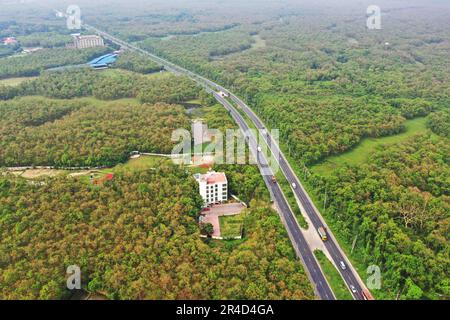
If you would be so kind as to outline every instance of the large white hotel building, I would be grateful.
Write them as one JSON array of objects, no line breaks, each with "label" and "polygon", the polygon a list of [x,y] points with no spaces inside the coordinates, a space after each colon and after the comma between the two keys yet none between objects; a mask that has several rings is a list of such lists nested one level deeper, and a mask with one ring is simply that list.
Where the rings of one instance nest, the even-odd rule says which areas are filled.
[{"label": "large white hotel building", "polygon": [[200,194],[204,200],[205,206],[207,206],[224,202],[228,201],[228,184],[227,179],[225,174],[220,172],[211,171],[205,174],[195,174],[194,176],[199,184]]}]

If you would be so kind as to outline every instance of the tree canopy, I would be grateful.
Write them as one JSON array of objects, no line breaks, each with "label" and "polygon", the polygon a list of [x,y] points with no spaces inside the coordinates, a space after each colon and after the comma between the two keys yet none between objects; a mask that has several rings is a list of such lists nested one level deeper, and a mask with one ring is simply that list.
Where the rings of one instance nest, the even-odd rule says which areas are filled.
[{"label": "tree canopy", "polygon": [[91,292],[100,292],[113,299],[313,299],[313,291],[299,261],[295,259],[295,254],[278,217],[270,208],[263,205],[254,205],[246,216],[246,240],[240,243],[210,246],[202,241],[196,218],[202,203],[195,180],[183,170],[174,166],[161,165],[155,170],[133,172],[125,171],[116,173],[113,180],[101,186],[90,186],[78,179],[63,177],[46,179],[39,183],[30,183],[21,179],[2,176],[0,180],[0,233],[2,240],[0,244],[0,298],[5,299],[58,299],[67,297],[70,293],[66,288],[66,268],[70,265],[77,265],[82,269],[82,287]]}]

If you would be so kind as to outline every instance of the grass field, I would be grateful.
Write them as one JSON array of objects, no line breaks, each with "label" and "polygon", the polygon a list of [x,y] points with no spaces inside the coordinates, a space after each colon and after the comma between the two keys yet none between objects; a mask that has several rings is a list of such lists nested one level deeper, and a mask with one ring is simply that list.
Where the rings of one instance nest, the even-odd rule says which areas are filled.
[{"label": "grass field", "polygon": [[319,262],[327,280],[331,287],[335,295],[338,300],[353,300],[352,296],[344,282],[339,273],[331,262],[327,258],[323,252],[319,250],[315,250],[314,253]]},{"label": "grass field", "polygon": [[426,117],[409,120],[405,122],[405,132],[395,135],[377,138],[364,138],[359,145],[347,152],[334,156],[329,157],[322,162],[310,168],[312,172],[325,176],[330,175],[332,171],[346,164],[353,165],[357,165],[365,162],[370,154],[383,145],[388,145],[401,142],[417,134],[423,133],[427,131],[426,123],[427,121]]},{"label": "grass field", "polygon": [[115,167],[98,170],[92,170],[78,171],[71,174],[73,176],[78,177],[85,182],[90,182],[90,177],[92,173],[94,179],[99,179],[103,178],[107,174],[114,173],[120,170],[133,171],[137,171],[150,170],[158,167],[164,162],[171,160],[163,157],[153,156],[142,156],[138,158],[132,159],[123,164],[119,164]]},{"label": "grass field", "polygon": [[241,213],[241,214],[230,216],[223,216],[219,217],[220,228],[221,232],[221,237],[226,238],[231,238],[241,236],[241,234],[243,223],[245,217],[245,213]]},{"label": "grass field", "polygon": [[143,156],[134,159],[130,159],[129,161],[122,165],[119,165],[115,168],[122,168],[126,170],[136,170],[138,171],[147,170],[159,167],[161,163],[166,162],[171,160],[167,158],[154,156]]}]

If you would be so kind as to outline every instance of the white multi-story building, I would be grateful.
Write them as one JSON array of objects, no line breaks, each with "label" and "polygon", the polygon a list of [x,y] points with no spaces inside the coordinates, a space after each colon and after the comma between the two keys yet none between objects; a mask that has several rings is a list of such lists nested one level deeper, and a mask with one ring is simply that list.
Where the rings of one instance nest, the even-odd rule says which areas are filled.
[{"label": "white multi-story building", "polygon": [[205,174],[195,174],[194,176],[199,184],[200,194],[204,200],[205,206],[207,206],[224,202],[228,200],[228,184],[227,179],[225,174],[220,172],[211,171]]}]

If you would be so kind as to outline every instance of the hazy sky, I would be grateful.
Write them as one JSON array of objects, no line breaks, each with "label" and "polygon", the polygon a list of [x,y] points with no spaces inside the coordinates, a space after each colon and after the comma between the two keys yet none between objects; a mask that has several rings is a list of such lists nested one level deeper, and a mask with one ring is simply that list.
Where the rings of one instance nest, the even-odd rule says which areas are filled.
[{"label": "hazy sky", "polygon": [[27,4],[35,3],[51,5],[61,5],[74,4],[90,6],[93,5],[111,5],[120,4],[129,7],[151,7],[152,5],[159,6],[163,5],[177,7],[188,7],[192,6],[197,7],[203,5],[208,7],[213,6],[234,5],[238,6],[245,5],[263,5],[282,6],[289,5],[293,7],[302,6],[315,6],[319,5],[334,6],[353,5],[358,6],[375,4],[373,5],[387,6],[391,7],[396,6],[400,7],[422,5],[422,6],[433,5],[450,5],[450,0],[312,0],[237,0],[0,0],[0,3],[4,5],[15,4]]}]

